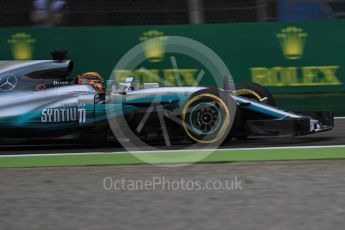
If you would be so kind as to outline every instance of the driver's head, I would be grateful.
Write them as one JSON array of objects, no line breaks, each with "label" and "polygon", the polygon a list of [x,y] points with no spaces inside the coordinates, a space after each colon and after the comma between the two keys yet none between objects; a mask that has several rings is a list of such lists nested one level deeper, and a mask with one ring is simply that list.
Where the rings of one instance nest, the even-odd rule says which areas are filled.
[{"label": "driver's head", "polygon": [[97,90],[101,92],[104,92],[105,90],[105,86],[103,78],[97,73],[95,72],[86,72],[76,77],[76,83],[79,84],[86,84],[91,85]]}]

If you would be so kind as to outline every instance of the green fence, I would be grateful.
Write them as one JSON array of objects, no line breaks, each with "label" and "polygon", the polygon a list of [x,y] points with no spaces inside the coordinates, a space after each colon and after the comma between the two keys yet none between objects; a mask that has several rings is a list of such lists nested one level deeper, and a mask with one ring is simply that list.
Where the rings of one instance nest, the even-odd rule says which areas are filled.
[{"label": "green fence", "polygon": [[[106,78],[110,75],[116,63],[128,50],[142,41],[152,37],[163,35],[170,36],[182,36],[197,40],[210,48],[219,55],[228,67],[233,77],[235,82],[254,81],[266,86],[275,94],[279,105],[285,108],[297,110],[306,109],[334,109],[338,115],[345,115],[345,109],[341,102],[345,92],[344,78],[345,72],[345,20],[331,20],[326,21],[279,23],[259,23],[237,24],[207,25],[155,26],[113,27],[106,27],[50,28],[18,28],[0,29],[0,60],[27,59],[50,59],[50,50],[63,48],[69,51],[69,57],[75,61],[75,69],[74,74],[91,70],[99,72]],[[147,62],[148,68],[169,81],[175,77],[171,64],[164,55],[164,48],[156,52],[156,58]],[[199,65],[181,57],[178,64],[185,85],[192,84],[198,73]],[[138,71],[134,75],[145,80],[145,73]],[[125,70],[122,75],[129,74]]]}]

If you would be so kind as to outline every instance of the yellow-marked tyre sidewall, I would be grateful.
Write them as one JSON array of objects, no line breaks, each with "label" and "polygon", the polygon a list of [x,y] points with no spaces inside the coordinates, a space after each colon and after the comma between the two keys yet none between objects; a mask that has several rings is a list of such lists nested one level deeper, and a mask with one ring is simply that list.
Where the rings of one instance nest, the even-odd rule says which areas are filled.
[{"label": "yellow-marked tyre sidewall", "polygon": [[253,82],[242,82],[244,83],[239,83],[235,85],[236,89],[234,93],[238,96],[240,96],[251,99],[254,99],[262,103],[269,104],[267,105],[275,106],[275,101],[273,96],[267,88],[263,86]]},{"label": "yellow-marked tyre sidewall", "polygon": [[[210,144],[218,142],[224,140],[228,134],[230,127],[229,129],[231,122],[231,117],[229,109],[226,103],[223,99],[216,95],[209,93],[202,93],[191,98],[184,106],[182,112],[182,120],[183,128],[188,137],[194,141],[201,144]],[[207,140],[199,139],[192,135],[190,131],[186,122],[186,118],[188,110],[191,104],[198,100],[204,98],[210,98],[216,101],[222,106],[224,111],[225,111],[225,118],[216,136],[216,137],[211,140]]]},{"label": "yellow-marked tyre sidewall", "polygon": [[240,89],[235,91],[236,93],[236,95],[240,96],[247,95],[251,95],[255,97],[255,99],[258,99],[256,100],[261,101],[262,99],[262,97],[256,92],[252,90],[248,89]]}]

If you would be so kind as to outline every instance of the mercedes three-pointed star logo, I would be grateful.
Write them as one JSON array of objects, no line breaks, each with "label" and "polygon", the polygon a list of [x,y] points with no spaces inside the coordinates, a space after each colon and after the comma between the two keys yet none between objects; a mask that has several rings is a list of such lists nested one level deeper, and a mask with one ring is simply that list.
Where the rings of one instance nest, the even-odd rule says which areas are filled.
[{"label": "mercedes three-pointed star logo", "polygon": [[11,74],[5,74],[7,75],[0,76],[0,91],[10,91],[16,87],[17,83],[17,79],[15,75]]}]

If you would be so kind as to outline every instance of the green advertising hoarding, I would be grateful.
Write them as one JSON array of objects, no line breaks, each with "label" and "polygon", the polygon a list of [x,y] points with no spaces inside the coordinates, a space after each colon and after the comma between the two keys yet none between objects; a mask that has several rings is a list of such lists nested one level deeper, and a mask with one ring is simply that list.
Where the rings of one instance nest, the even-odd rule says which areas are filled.
[{"label": "green advertising hoarding", "polygon": [[[229,69],[235,82],[254,81],[266,86],[277,96],[278,104],[290,109],[316,108],[321,100],[339,113],[345,113],[339,106],[345,90],[344,80],[345,70],[345,20],[330,20],[323,21],[280,23],[263,23],[200,25],[154,26],[108,27],[78,27],[56,28],[7,28],[0,29],[0,60],[50,59],[50,52],[55,49],[65,49],[69,51],[69,57],[75,61],[75,70],[73,74],[89,71],[96,71],[106,78],[110,76],[115,65],[131,48],[143,41],[159,36],[181,36],[193,39],[202,43],[214,51],[222,59]],[[171,64],[169,56],[165,54],[164,45],[158,44],[147,57],[146,67],[172,84],[174,84],[175,70]],[[185,85],[192,85],[200,70],[200,64],[181,55],[178,59],[178,70]],[[150,81],[149,76],[137,69],[133,74],[141,80]],[[301,106],[296,106],[295,98],[308,98],[308,102]],[[115,74],[121,78],[131,73],[132,70],[124,70]],[[331,96],[335,102],[326,103]]]}]

